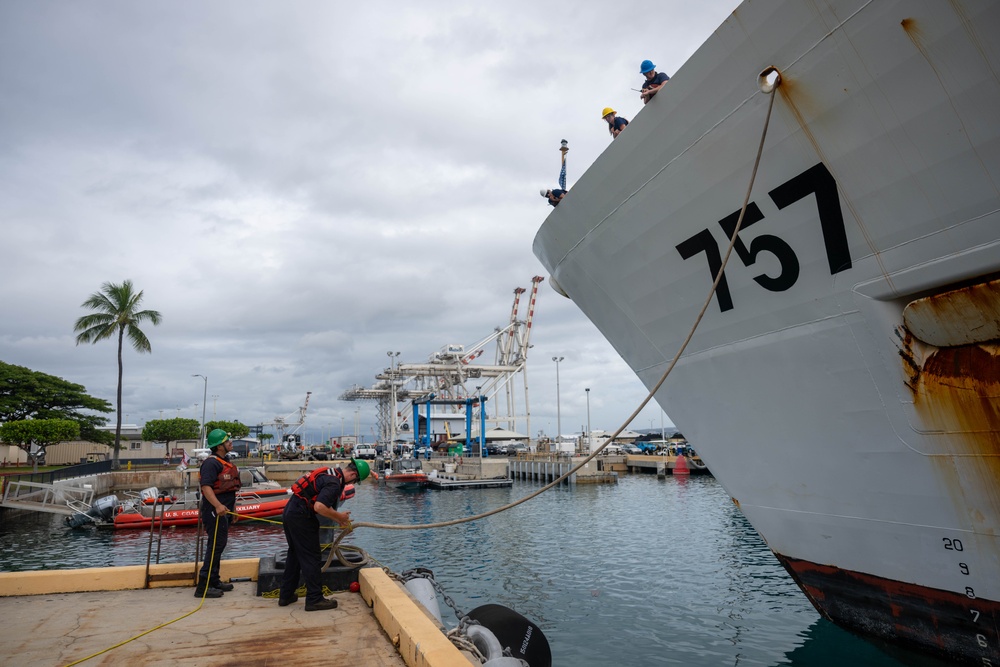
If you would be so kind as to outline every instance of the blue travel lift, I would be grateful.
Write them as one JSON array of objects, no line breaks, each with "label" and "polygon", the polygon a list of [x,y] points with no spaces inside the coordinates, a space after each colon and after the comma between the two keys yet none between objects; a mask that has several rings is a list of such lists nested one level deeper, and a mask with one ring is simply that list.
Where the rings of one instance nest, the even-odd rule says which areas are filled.
[{"label": "blue travel lift", "polygon": [[[435,394],[431,394],[426,397],[413,400],[413,425],[419,429],[419,405],[426,405],[426,417],[424,434],[420,438],[420,442],[430,449],[431,411],[431,405],[465,405],[465,432],[466,440],[465,445],[472,451],[472,442],[470,437],[472,422],[472,406],[485,404],[487,396],[470,397],[463,399],[436,399]],[[479,453],[483,457],[488,456],[485,446],[485,411],[480,409]]]}]

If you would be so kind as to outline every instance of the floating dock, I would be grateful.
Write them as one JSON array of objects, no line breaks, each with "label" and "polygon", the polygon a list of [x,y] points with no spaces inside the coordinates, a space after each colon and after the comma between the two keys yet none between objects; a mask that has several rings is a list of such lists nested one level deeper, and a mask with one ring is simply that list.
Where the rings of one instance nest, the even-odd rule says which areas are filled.
[{"label": "floating dock", "polygon": [[438,490],[450,490],[490,488],[510,488],[513,484],[513,480],[509,478],[479,479],[475,478],[471,479],[458,479],[452,476],[439,476],[429,479],[429,487]]}]

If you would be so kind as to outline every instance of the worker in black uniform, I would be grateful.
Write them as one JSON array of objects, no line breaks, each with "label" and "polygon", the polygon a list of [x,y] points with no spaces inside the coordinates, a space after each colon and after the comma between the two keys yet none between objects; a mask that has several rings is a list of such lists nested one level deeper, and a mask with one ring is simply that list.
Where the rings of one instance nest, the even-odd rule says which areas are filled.
[{"label": "worker in black uniform", "polygon": [[195,597],[220,598],[224,591],[234,590],[233,583],[221,583],[220,572],[221,556],[228,542],[229,513],[234,511],[237,493],[241,487],[238,467],[228,461],[227,454],[233,450],[230,434],[221,429],[214,429],[207,435],[207,444],[213,454],[201,464],[199,484],[202,496],[200,507],[201,520],[206,530],[207,538],[204,559],[196,586]]},{"label": "worker in black uniform", "polygon": [[288,548],[279,596],[279,606],[286,606],[299,600],[296,593],[301,575],[306,587],[305,611],[332,609],[337,608],[337,600],[325,598],[322,593],[321,566],[320,525],[317,515],[329,518],[342,527],[350,525],[350,512],[336,511],[344,486],[366,479],[370,473],[369,465],[365,460],[353,459],[345,468],[319,468],[300,478],[292,487],[292,495],[283,512],[283,526]]}]

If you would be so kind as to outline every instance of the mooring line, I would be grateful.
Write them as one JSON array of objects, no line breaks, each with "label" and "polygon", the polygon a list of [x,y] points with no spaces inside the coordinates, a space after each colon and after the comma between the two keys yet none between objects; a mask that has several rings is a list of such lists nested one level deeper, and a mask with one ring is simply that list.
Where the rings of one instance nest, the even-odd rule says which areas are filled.
[{"label": "mooring line", "polygon": [[742,226],[761,158],[775,97],[774,91],[780,83],[780,75],[776,70],[772,70],[778,77],[768,91],[764,91],[770,98],[759,144],[750,180],[738,220],[731,237],[720,267],[706,299],[689,332],[671,362],[658,381],[624,422],[592,453],[562,475],[531,494],[503,506],[477,515],[446,521],[413,525],[388,524],[368,522],[355,522],[344,528],[344,535],[356,528],[371,528],[389,530],[415,530],[447,527],[482,519],[510,509],[530,500],[561,483],[581,469],[605,449],[638,415],[652,399],[670,374],[693,337],[713,299],[717,288],[724,275],[724,271],[730,258]]},{"label": "mooring line", "polygon": [[[780,83],[780,74],[773,70],[779,76],[766,93],[770,97],[764,124],[750,180],[738,220],[710,291],[688,334],[668,366],[657,382],[629,416],[597,449],[565,473],[539,489],[517,500],[495,509],[475,515],[452,520],[415,525],[387,524],[371,522],[352,522],[340,528],[341,532],[333,542],[324,569],[328,568],[335,554],[342,564],[349,567],[359,567],[371,558],[364,550],[352,545],[339,547],[340,540],[357,528],[369,528],[389,530],[416,530],[442,528],[480,520],[511,509],[536,497],[561,483],[581,469],[603,451],[631,423],[653,398],[670,374],[693,337],[713,299],[733,250],[741,229],[756,177],[766,137],[774,101],[774,90]],[[188,613],[154,627],[133,637],[69,664],[65,667],[73,667],[190,616],[202,608],[207,593],[208,585],[206,580],[204,592],[197,607]],[[349,563],[341,556],[340,549],[358,550],[366,558],[359,564]],[[240,518],[281,525],[280,521],[228,512]],[[214,558],[218,526],[217,520],[213,539],[212,558],[214,563]]]}]

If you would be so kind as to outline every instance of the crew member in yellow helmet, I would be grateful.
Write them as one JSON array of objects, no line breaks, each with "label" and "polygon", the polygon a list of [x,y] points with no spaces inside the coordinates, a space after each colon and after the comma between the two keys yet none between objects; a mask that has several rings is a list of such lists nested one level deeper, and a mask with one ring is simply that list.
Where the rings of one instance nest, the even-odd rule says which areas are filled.
[{"label": "crew member in yellow helmet", "polygon": [[322,591],[321,570],[320,524],[317,515],[329,518],[342,527],[350,525],[350,512],[342,512],[337,510],[343,489],[346,485],[362,481],[371,474],[368,462],[353,458],[345,468],[319,468],[302,477],[292,485],[292,495],[283,512],[283,526],[288,546],[287,556],[279,596],[279,606],[286,606],[299,600],[296,591],[301,576],[306,588],[305,611],[333,609],[337,608],[337,600],[324,598]]},{"label": "crew member in yellow helmet", "polygon": [[629,123],[629,121],[623,117],[619,117],[614,109],[610,107],[603,108],[602,115],[603,119],[608,123],[610,133],[613,139],[617,137]]}]

